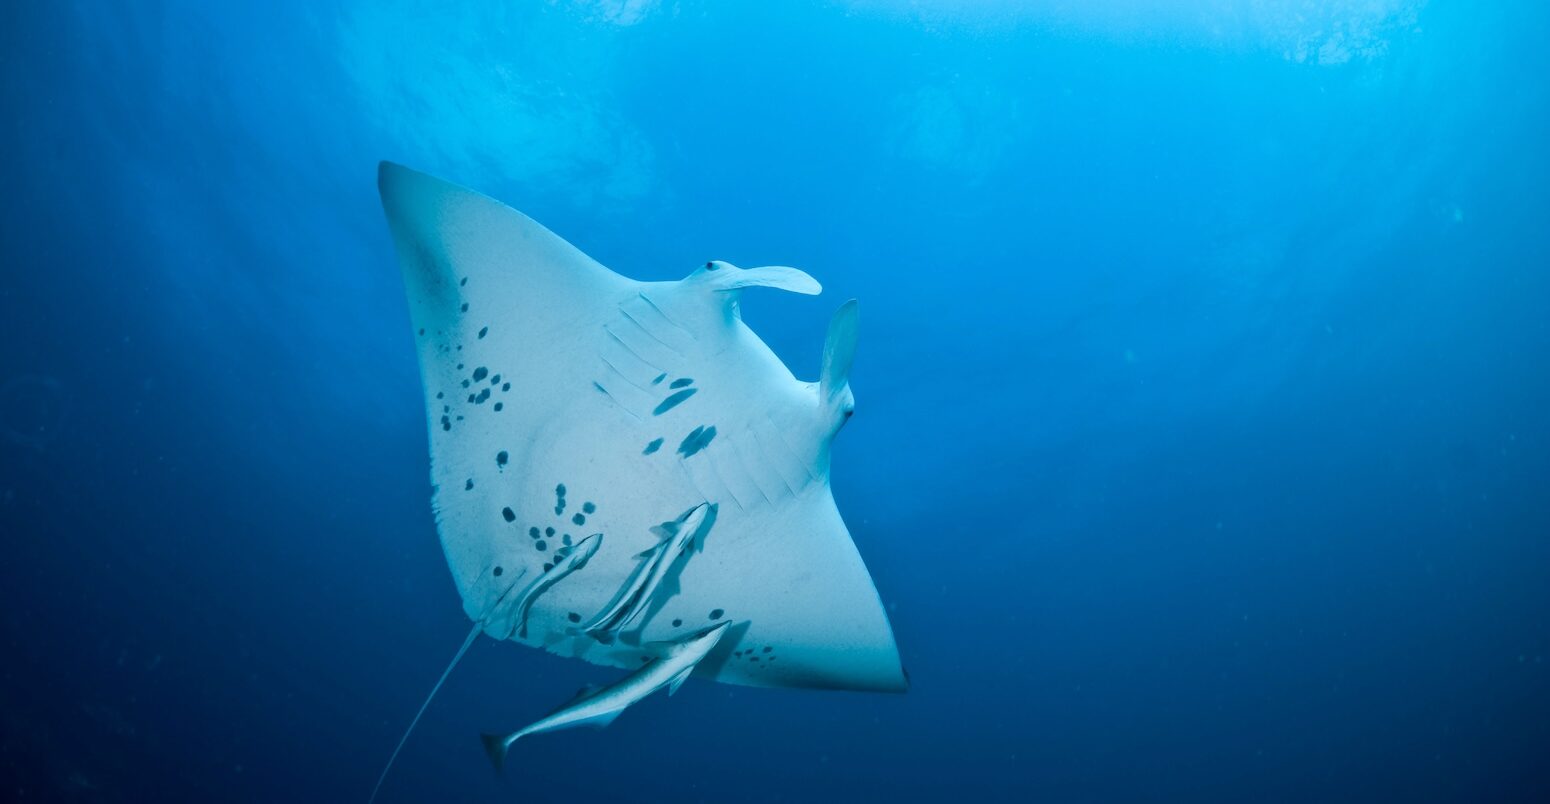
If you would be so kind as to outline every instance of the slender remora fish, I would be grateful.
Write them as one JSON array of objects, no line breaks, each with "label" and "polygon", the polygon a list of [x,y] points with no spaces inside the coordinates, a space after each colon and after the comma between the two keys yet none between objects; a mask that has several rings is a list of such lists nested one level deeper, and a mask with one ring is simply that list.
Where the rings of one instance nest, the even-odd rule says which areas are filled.
[{"label": "slender remora fish", "polygon": [[498,639],[508,639],[515,633],[526,638],[528,617],[534,603],[540,595],[572,573],[585,567],[601,546],[604,537],[600,532],[589,536],[577,543],[570,554],[549,570],[530,582],[507,606],[498,600],[496,604],[501,614],[491,614],[489,633]]},{"label": "slender remora fish", "polygon": [[609,643],[628,623],[646,610],[659,587],[676,562],[705,537],[705,532],[714,521],[715,505],[701,503],[676,519],[653,528],[661,541],[638,555],[640,562],[610,602],[579,629],[603,643]]},{"label": "slender remora fish", "polygon": [[[502,595],[484,616],[475,621],[471,630],[419,708],[396,746],[379,777],[368,801],[369,804],[375,800],[388,774],[409,737],[443,684],[471,646],[485,626],[486,621],[500,602],[510,591],[509,587],[507,592]],[[512,582],[512,589],[526,572],[525,568]]]},{"label": "slender remora fish", "polygon": [[594,691],[585,690],[575,699],[551,714],[528,726],[505,736],[482,734],[484,746],[497,770],[502,770],[507,752],[512,743],[524,736],[586,725],[602,728],[610,723],[627,708],[665,686],[672,695],[719,641],[731,623],[722,622],[694,633],[677,642],[667,644],[659,656],[614,684]]},{"label": "slender remora fish", "polygon": [[529,583],[509,605],[503,606],[526,573],[525,568],[506,590],[474,624],[472,629],[424,701],[398,743],[379,777],[368,803],[374,801],[393,764],[422,716],[450,674],[466,653],[482,630],[487,630],[498,639],[506,639],[518,628],[526,635],[527,618],[533,603],[541,594],[572,573],[583,568],[601,546],[602,533],[589,536],[577,543],[572,553],[555,566]]}]

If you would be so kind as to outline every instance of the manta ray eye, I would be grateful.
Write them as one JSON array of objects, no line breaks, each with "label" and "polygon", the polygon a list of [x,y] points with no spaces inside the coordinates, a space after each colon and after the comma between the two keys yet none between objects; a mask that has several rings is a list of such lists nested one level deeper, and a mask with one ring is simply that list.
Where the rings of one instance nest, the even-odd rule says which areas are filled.
[{"label": "manta ray eye", "polygon": [[717,270],[719,266],[718,266],[713,262],[706,262],[705,269],[709,271],[713,271]]}]

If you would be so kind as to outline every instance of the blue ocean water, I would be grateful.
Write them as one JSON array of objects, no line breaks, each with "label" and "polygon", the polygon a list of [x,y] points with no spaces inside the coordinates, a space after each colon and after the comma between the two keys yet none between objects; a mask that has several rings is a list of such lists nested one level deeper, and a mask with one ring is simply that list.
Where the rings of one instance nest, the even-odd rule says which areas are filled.
[{"label": "blue ocean water", "polygon": [[676,279],[707,259],[802,266],[827,286],[821,298],[749,293],[744,317],[803,379],[816,376],[827,317],[844,298],[862,301],[856,416],[835,444],[834,492],[890,614],[913,686],[904,696],[762,690],[693,683],[677,696],[650,698],[609,727],[524,740],[506,777],[493,776],[475,735],[525,724],[609,671],[505,643],[478,642],[426,715],[384,788],[381,801],[1089,801],[1542,800],[1550,799],[1550,270],[1550,72],[1544,3],[1443,0],[1182,0],[1176,3],[851,0],[760,4],[619,0],[523,2],[16,2],[0,6],[0,624],[0,797],[18,801],[363,801],[407,720],[469,628],[437,542],[430,508],[426,427],[407,304],[374,184],[377,160],[395,160],[505,199],[627,276]]}]

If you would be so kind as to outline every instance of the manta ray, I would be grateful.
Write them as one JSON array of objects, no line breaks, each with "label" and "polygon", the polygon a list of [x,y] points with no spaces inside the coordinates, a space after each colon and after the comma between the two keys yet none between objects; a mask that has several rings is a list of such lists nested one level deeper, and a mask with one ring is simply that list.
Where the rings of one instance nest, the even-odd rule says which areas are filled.
[{"label": "manta ray", "polygon": [[[857,304],[847,301],[830,320],[817,381],[800,382],[740,317],[743,291],[760,287],[814,296],[821,285],[803,271],[781,265],[743,269],[720,260],[703,263],[678,281],[637,281],[610,270],[517,210],[471,190],[386,161],[379,167],[379,190],[405,283],[428,415],[433,503],[440,541],[465,612],[475,624],[463,650],[479,632],[601,665],[636,671],[720,623],[730,624],[691,669],[693,677],[737,685],[902,692],[907,685],[889,619],[830,491],[830,443],[855,410],[849,375],[856,347]],[[585,539],[590,553],[582,562],[568,560]],[[522,597],[520,615],[502,609]]]}]

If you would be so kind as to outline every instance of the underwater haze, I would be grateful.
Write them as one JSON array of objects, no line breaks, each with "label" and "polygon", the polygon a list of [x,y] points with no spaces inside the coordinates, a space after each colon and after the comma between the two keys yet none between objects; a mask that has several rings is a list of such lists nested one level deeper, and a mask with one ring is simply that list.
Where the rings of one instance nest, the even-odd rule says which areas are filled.
[{"label": "underwater haze", "polygon": [[380,802],[1550,801],[1550,54],[1550,4],[1453,0],[843,0],[767,3],[649,0],[241,3],[9,0],[0,13],[0,798],[15,801],[365,802],[388,754],[469,627],[435,531],[422,386],[404,286],[376,187],[377,162],[388,159],[501,198],[622,275],[678,280],[709,260],[799,266],[825,285],[821,298],[753,290],[743,316],[801,380],[817,378],[828,317],[844,299],[860,299],[854,418],[834,442],[833,492],[887,609],[911,686],[904,695],[759,689],[697,681],[634,707],[610,727],[524,738],[494,775],[477,736],[530,724],[586,683],[610,682],[619,672],[488,638],[477,642],[428,710],[381,790]]}]

